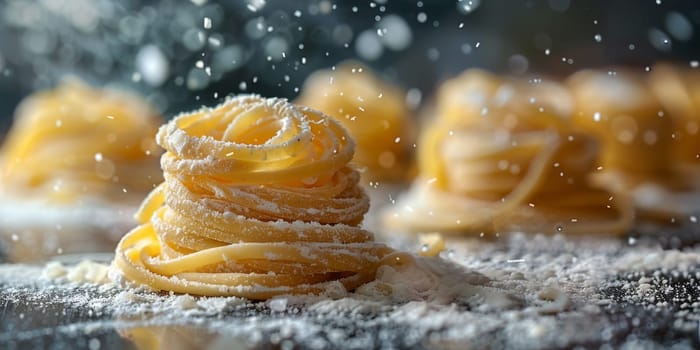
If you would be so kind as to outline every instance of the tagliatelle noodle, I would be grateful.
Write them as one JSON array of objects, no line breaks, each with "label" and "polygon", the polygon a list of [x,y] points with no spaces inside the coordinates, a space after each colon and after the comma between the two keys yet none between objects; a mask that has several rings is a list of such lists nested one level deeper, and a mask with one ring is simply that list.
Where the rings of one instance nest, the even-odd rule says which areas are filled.
[{"label": "tagliatelle noodle", "polygon": [[649,76],[649,86],[659,100],[665,112],[670,113],[670,118],[673,123],[673,135],[674,150],[677,155],[675,160],[694,167],[700,166],[700,74],[697,69],[677,67],[666,62],[655,65]]},{"label": "tagliatelle noodle", "polygon": [[598,183],[614,190],[630,193],[634,198],[638,218],[668,222],[679,216],[692,215],[699,209],[694,197],[699,187],[697,168],[689,167],[688,159],[679,162],[679,152],[693,140],[676,140],[676,136],[681,137],[677,121],[684,118],[670,114],[682,110],[682,105],[666,111],[641,75],[619,70],[614,76],[601,71],[581,71],[570,77],[568,83],[576,100],[574,123],[578,128],[594,135],[601,141],[601,161],[603,169],[594,179]]},{"label": "tagliatelle noodle", "polygon": [[162,180],[157,159],[159,153],[153,138],[162,120],[144,101],[123,92],[93,88],[77,80],[67,80],[53,90],[36,93],[23,101],[17,111],[14,123],[3,146],[1,176],[3,193],[32,193],[58,201],[71,201],[84,196],[121,197],[125,195],[146,193]]},{"label": "tagliatelle noodle", "polygon": [[411,259],[373,241],[373,235],[357,226],[368,209],[368,198],[358,184],[359,174],[347,165],[353,155],[353,142],[339,124],[317,111],[295,106],[282,99],[267,99],[252,95],[233,98],[216,107],[178,116],[160,129],[156,141],[167,150],[161,159],[166,181],[155,189],[143,203],[137,217],[142,224],[125,235],[117,247],[114,265],[128,280],[160,290],[211,296],[239,296],[254,299],[266,299],[279,294],[320,293],[340,284],[349,291],[373,279],[379,264],[402,264]]},{"label": "tagliatelle noodle", "polygon": [[489,112],[479,116],[465,115],[467,122],[441,117],[423,135],[419,160],[421,179],[415,182],[407,195],[385,214],[385,222],[391,227],[416,231],[428,231],[480,233],[509,232],[513,231],[579,234],[610,234],[626,232],[631,225],[633,216],[631,204],[625,196],[617,195],[590,184],[588,178],[594,169],[597,153],[596,143],[585,134],[573,132],[569,124],[571,101],[563,88],[553,83],[530,84],[510,82],[502,85],[485,103],[484,108]]},{"label": "tagliatelle noodle", "polygon": [[479,122],[480,117],[488,113],[488,106],[499,88],[503,85],[504,81],[499,77],[486,71],[479,69],[468,69],[456,77],[446,81],[439,87],[436,95],[437,103],[436,117],[458,126],[469,126]]},{"label": "tagliatelle noodle", "polygon": [[672,154],[672,121],[669,115],[665,115],[662,107],[641,78],[631,73],[619,72],[613,76],[601,71],[580,71],[570,77],[568,83],[576,102],[576,110],[573,121],[576,126],[600,139],[602,145],[601,160],[604,170],[622,173],[632,183],[651,181],[668,182],[670,186],[675,173]]},{"label": "tagliatelle noodle", "polygon": [[413,142],[411,118],[405,103],[404,92],[377,77],[368,67],[356,62],[345,62],[330,70],[321,70],[314,73],[306,80],[301,94],[296,103],[317,109],[336,119],[347,129],[357,144],[356,151],[353,162],[366,169],[363,177],[370,181],[378,181],[382,180],[397,181],[405,178],[410,161],[410,146]]}]

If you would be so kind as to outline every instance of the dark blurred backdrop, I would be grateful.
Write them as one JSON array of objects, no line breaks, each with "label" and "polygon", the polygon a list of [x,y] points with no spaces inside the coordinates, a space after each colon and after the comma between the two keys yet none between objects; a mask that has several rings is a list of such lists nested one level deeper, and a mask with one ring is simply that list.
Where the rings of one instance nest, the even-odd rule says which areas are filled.
[{"label": "dark blurred backdrop", "polygon": [[169,0],[149,1],[127,0],[0,0],[0,129],[6,128],[18,101],[34,90],[53,86],[63,75],[72,74],[98,85],[115,85],[137,91],[156,105],[169,117],[180,111],[212,103],[231,93],[254,92],[269,96],[295,97],[306,76],[316,69],[328,67],[349,58],[362,60],[411,92],[413,98],[429,98],[436,84],[468,67],[484,67],[500,73],[520,75],[563,75],[587,67],[629,66],[646,71],[654,62],[670,60],[697,67],[700,54],[699,35],[696,31],[700,22],[700,1],[662,0],[513,0],[409,1],[387,0],[363,1],[275,1],[255,0],[241,1]]}]

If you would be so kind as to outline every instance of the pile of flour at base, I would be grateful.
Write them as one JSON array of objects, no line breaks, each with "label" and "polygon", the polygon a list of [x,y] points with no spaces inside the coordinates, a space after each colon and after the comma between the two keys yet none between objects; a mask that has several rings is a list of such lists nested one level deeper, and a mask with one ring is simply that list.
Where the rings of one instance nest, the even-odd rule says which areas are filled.
[{"label": "pile of flour at base", "polygon": [[[355,298],[388,303],[401,303],[413,301],[423,301],[447,304],[460,301],[468,303],[473,307],[500,309],[510,308],[519,304],[519,299],[502,290],[490,286],[490,279],[478,273],[470,271],[438,257],[416,257],[416,263],[397,268],[389,265],[380,266],[375,280],[363,285],[353,292],[349,292],[339,283],[325,293],[318,295],[288,295],[271,300],[286,299],[302,305],[330,299]],[[85,283],[94,284],[128,293],[132,291],[143,291],[154,292],[146,286],[136,285],[121,277],[119,271],[112,266],[84,259],[75,265],[66,265],[56,261],[48,263],[42,272],[42,276],[51,280],[79,284]],[[274,309],[275,301],[268,304]],[[201,301],[209,297],[196,297]],[[184,295],[184,299],[195,297]]]}]

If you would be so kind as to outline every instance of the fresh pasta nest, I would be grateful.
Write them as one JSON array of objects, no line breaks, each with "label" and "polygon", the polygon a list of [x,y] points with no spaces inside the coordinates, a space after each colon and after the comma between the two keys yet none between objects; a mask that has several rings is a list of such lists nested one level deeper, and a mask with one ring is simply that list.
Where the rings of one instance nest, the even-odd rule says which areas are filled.
[{"label": "fresh pasta nest", "polygon": [[682,91],[684,86],[661,64],[658,71],[648,78],[638,73],[619,71],[613,76],[601,71],[583,70],[571,76],[567,81],[570,90],[576,101],[576,112],[572,121],[578,128],[596,137],[601,143],[601,170],[592,180],[615,191],[628,193],[634,199],[636,216],[640,220],[659,223],[672,223],[679,218],[697,215],[700,209],[697,198],[699,188],[697,159],[698,149],[697,131],[693,127],[696,118],[692,112],[691,85],[687,91]]},{"label": "fresh pasta nest", "polygon": [[367,196],[358,184],[360,174],[346,164],[353,158],[354,145],[347,133],[337,122],[314,110],[295,106],[282,99],[246,95],[228,99],[219,106],[180,115],[159,129],[156,142],[167,150],[161,161],[165,181],[148,196],[137,214],[140,225],[125,235],[117,247],[112,269],[128,280],[160,290],[211,296],[237,296],[255,299],[265,299],[279,294],[302,293],[321,293],[341,286],[348,291],[374,279],[377,267],[388,259],[398,259],[388,247],[374,242],[372,234],[358,227],[370,205]]},{"label": "fresh pasta nest", "polygon": [[134,195],[141,196],[162,180],[158,167],[158,152],[153,137],[163,119],[141,99],[123,92],[93,88],[77,79],[65,81],[55,89],[34,94],[23,101],[17,111],[16,118],[3,146],[0,179],[3,194],[48,198],[56,202],[72,202],[85,197],[95,196],[112,200],[125,200]]},{"label": "fresh pasta nest", "polygon": [[94,87],[74,78],[65,80],[53,89],[33,93],[22,101],[16,111],[14,120],[0,151],[0,256],[5,255],[9,261],[35,261],[58,254],[112,250],[125,229],[133,226],[134,221],[131,215],[144,195],[163,180],[158,161],[160,152],[154,141],[154,136],[162,122],[160,115],[141,98],[123,91]]},{"label": "fresh pasta nest", "polygon": [[[438,106],[438,110],[451,111],[450,115],[441,113],[422,135],[418,156],[420,176],[394,206],[385,211],[384,222],[390,229],[402,231],[432,231],[479,234],[510,232],[589,234],[624,233],[630,228],[633,220],[633,208],[627,197],[590,183],[589,177],[595,171],[598,149],[594,140],[586,134],[576,132],[570,124],[572,102],[565,89],[556,83],[543,82],[536,84],[514,81],[503,81],[494,89],[494,80],[483,79],[483,74],[467,72],[449,85],[450,96],[457,98],[456,90],[462,85],[467,93],[487,84],[482,90],[492,92],[479,98],[482,108],[464,108],[460,116],[457,109]],[[442,104],[451,99],[444,97]]]},{"label": "fresh pasta nest", "polygon": [[349,132],[358,145],[352,162],[364,168],[363,177],[365,181],[380,181],[399,182],[406,179],[411,160],[412,126],[410,114],[404,100],[405,93],[398,88],[381,79],[372,70],[357,62],[347,61],[330,70],[319,70],[310,75],[304,84],[301,95],[296,102],[317,109],[339,121]]}]

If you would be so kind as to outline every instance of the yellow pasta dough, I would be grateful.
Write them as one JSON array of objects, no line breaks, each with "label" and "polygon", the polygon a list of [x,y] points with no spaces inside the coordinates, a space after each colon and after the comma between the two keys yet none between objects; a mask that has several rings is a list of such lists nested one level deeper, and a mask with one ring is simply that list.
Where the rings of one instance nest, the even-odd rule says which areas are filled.
[{"label": "yellow pasta dough", "polygon": [[468,126],[479,122],[480,118],[488,113],[488,106],[499,87],[504,83],[501,78],[488,72],[478,69],[468,69],[456,77],[448,80],[441,85],[437,92],[437,113],[436,117],[455,125]]},{"label": "yellow pasta dough", "polygon": [[672,121],[669,116],[664,116],[663,111],[657,100],[640,77],[629,73],[618,72],[614,75],[596,71],[580,71],[569,78],[568,83],[576,100],[575,125],[599,138],[602,144],[601,163],[605,170],[622,172],[638,178],[664,178],[672,172],[673,160],[670,156],[671,152]]},{"label": "yellow pasta dough", "polygon": [[404,94],[401,90],[382,81],[368,68],[356,62],[347,62],[337,66],[334,70],[321,70],[311,75],[305,83],[301,95],[296,102],[319,110],[335,118],[346,128],[357,143],[357,147],[354,162],[367,170],[363,176],[366,180],[373,181],[385,180],[400,181],[406,177],[406,171],[410,164],[410,146],[413,142],[411,135],[411,121],[404,100]]},{"label": "yellow pasta dough", "polygon": [[571,99],[564,88],[555,83],[542,82],[537,84],[512,81],[503,83],[482,103],[487,112],[475,119],[469,112],[462,117],[440,118],[426,129],[419,145],[419,160],[420,178],[413,184],[412,189],[385,214],[385,221],[389,227],[401,230],[482,233],[522,231],[529,232],[584,234],[608,234],[625,232],[631,226],[632,210],[628,198],[591,185],[587,179],[594,169],[597,153],[596,142],[584,134],[573,132],[570,126]]},{"label": "yellow pasta dough", "polygon": [[143,203],[137,215],[141,225],[126,234],[118,245],[113,266],[128,280],[160,290],[211,296],[238,296],[263,300],[279,294],[300,293],[319,293],[340,286],[349,291],[372,279],[379,264],[405,261],[406,257],[394,255],[388,247],[374,242],[372,234],[358,227],[369,205],[367,196],[358,184],[359,174],[347,165],[353,155],[354,143],[341,125],[317,111],[293,105],[282,99],[267,99],[252,95],[233,98],[218,106],[180,115],[161,127],[157,135],[157,143],[166,149],[161,162],[166,181],[155,189]]},{"label": "yellow pasta dough", "polygon": [[670,64],[656,64],[649,77],[651,88],[663,106],[664,111],[668,112],[673,123],[673,132],[674,150],[676,154],[676,160],[684,164],[696,167],[700,165],[700,71],[694,69],[677,67]]},{"label": "yellow pasta dough", "polygon": [[601,163],[603,170],[594,179],[599,183],[615,190],[629,193],[633,196],[639,218],[674,221],[679,215],[688,215],[700,209],[695,198],[698,186],[697,173],[686,168],[677,159],[678,144],[675,139],[679,128],[673,123],[678,119],[669,113],[685,108],[679,104],[673,109],[665,110],[650,89],[648,84],[642,76],[620,70],[614,75],[598,71],[581,71],[570,77],[568,83],[576,100],[576,112],[573,120],[577,127],[596,136],[601,141]]},{"label": "yellow pasta dough", "polygon": [[140,195],[149,191],[162,179],[158,166],[159,151],[152,139],[162,119],[147,105],[136,97],[120,92],[92,88],[77,80],[68,80],[53,90],[36,93],[24,101],[18,109],[15,120],[2,148],[1,185],[4,193],[20,193],[61,201],[73,201],[86,195],[114,199],[123,198],[131,194]]}]

